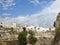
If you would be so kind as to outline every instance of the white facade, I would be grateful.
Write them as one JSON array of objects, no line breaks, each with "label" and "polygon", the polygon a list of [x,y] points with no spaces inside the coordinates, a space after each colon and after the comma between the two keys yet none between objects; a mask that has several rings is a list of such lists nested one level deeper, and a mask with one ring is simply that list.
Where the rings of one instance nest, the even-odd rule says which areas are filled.
[{"label": "white facade", "polygon": [[16,23],[12,23],[11,26],[11,27],[16,28],[17,26],[17,24]]},{"label": "white facade", "polygon": [[45,31],[49,30],[49,28],[37,27],[35,29],[35,26],[30,26],[26,27],[27,29],[28,30],[39,31]]}]

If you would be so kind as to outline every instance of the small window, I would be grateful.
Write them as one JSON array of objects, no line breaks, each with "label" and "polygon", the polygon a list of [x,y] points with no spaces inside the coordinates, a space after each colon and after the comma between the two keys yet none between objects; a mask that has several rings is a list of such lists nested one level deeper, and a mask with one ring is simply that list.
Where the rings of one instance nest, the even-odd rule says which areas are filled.
[{"label": "small window", "polygon": [[0,36],[1,38],[1,33]]},{"label": "small window", "polygon": [[1,28],[4,26],[0,25],[0,29]]},{"label": "small window", "polygon": [[60,28],[60,23],[59,26]]}]

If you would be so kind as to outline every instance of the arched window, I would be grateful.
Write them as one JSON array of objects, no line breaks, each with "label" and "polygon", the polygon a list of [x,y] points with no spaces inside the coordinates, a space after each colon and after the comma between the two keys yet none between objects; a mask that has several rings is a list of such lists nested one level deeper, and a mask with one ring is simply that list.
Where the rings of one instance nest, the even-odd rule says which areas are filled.
[{"label": "arched window", "polygon": [[0,29],[1,28],[4,26],[0,25]]},{"label": "arched window", "polygon": [[54,25],[53,25],[55,28],[55,24],[56,24],[54,20]]}]

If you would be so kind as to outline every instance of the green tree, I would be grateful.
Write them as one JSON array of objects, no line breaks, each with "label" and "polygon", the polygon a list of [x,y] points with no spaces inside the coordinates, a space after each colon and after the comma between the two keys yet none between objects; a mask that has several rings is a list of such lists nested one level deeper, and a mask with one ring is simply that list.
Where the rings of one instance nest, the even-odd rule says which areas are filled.
[{"label": "green tree", "polygon": [[29,31],[30,36],[28,37],[29,41],[30,44],[35,45],[35,44],[37,40],[38,39],[34,36],[34,32],[32,31],[33,30]]},{"label": "green tree", "polygon": [[28,33],[33,36],[34,34],[34,33],[31,29]]},{"label": "green tree", "polygon": [[23,27],[23,31],[19,33],[18,40],[18,45],[26,45],[27,44],[27,40],[26,35],[27,37],[27,32],[25,27]]}]

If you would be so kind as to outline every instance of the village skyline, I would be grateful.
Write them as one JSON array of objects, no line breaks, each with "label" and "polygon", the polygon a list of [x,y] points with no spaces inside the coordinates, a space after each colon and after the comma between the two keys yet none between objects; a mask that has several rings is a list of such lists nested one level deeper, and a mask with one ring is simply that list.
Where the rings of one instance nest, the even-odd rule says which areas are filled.
[{"label": "village skyline", "polygon": [[60,0],[0,0],[0,21],[3,21],[7,23],[16,22],[22,24],[23,24],[26,25],[24,24],[31,25],[32,25],[44,27],[53,27],[53,25],[58,13],[60,12]]}]

